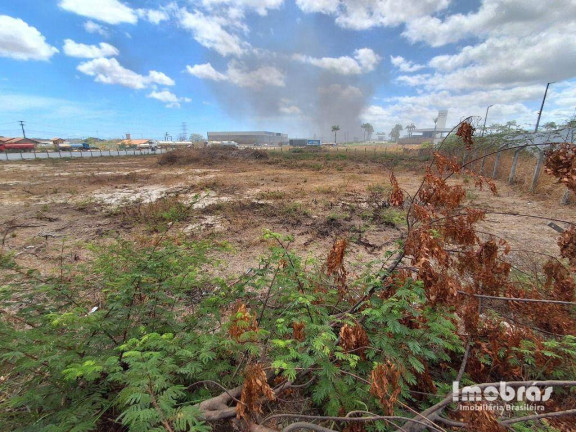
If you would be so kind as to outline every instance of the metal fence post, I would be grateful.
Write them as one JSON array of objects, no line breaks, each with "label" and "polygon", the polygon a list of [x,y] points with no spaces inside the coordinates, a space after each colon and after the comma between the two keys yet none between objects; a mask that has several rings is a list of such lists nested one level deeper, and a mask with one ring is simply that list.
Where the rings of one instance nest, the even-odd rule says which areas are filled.
[{"label": "metal fence post", "polygon": [[513,184],[515,179],[515,174],[520,152],[522,148],[522,146],[515,151],[513,160],[509,176],[508,182],[509,184]]},{"label": "metal fence post", "polygon": [[531,190],[532,193],[535,192],[537,186],[541,171],[544,159],[544,152],[540,150],[539,156],[536,164],[532,181]]},{"label": "metal fence post", "polygon": [[496,179],[498,169],[500,161],[502,150],[499,150],[496,156],[496,158],[493,169],[492,178],[495,179]]},{"label": "metal fence post", "polygon": [[482,157],[480,169],[480,175],[483,175],[485,170],[486,155]]}]

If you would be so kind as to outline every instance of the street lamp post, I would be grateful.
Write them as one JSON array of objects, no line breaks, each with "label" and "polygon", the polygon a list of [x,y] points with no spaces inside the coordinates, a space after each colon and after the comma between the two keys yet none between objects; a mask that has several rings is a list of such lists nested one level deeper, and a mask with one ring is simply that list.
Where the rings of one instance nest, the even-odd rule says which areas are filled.
[{"label": "street lamp post", "polygon": [[487,118],[489,109],[494,105],[489,105],[486,110],[485,118],[484,119],[484,123],[483,125],[481,137],[483,137],[485,133]]}]

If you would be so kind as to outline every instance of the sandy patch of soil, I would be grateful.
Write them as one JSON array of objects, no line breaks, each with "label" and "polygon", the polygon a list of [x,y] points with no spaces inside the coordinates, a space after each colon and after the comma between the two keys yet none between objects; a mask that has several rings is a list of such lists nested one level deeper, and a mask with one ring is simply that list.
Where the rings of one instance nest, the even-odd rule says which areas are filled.
[{"label": "sandy patch of soil", "polygon": [[[293,249],[324,260],[335,238],[344,237],[350,238],[349,261],[366,262],[382,258],[386,250],[393,249],[402,227],[401,215],[386,212],[384,220],[375,218],[369,190],[371,185],[388,185],[389,170],[382,165],[338,162],[332,166],[322,162],[290,165],[248,161],[225,161],[222,166],[159,167],[155,157],[114,159],[114,164],[101,159],[28,163],[12,162],[0,164],[0,183],[5,186],[0,192],[0,215],[2,247],[20,255],[18,259],[31,265],[51,267],[58,264],[63,250],[69,263],[87,259],[86,243],[108,242],[111,237],[136,238],[154,235],[149,224],[127,221],[112,210],[177,196],[186,204],[193,203],[190,217],[175,223],[170,232],[192,239],[211,239],[228,242],[232,250],[223,256],[228,274],[240,273],[255,265],[270,245],[261,238],[265,229],[294,235]],[[546,220],[522,216],[511,217],[500,213],[515,213],[576,221],[574,206],[563,206],[544,197],[526,195],[498,182],[499,196],[493,197],[489,192],[472,190],[469,195],[470,204],[493,211],[481,225],[482,231],[492,232],[508,240],[519,263],[532,266],[542,255],[519,252],[527,250],[556,255],[558,234],[548,226]],[[412,169],[394,169],[400,184],[410,193],[415,193],[421,181],[422,166]]]}]

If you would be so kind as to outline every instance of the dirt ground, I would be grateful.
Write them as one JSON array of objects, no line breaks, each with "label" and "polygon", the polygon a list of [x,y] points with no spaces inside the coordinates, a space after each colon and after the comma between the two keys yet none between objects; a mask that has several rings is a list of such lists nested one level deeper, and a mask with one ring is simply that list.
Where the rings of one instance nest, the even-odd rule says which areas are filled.
[{"label": "dirt ground", "polygon": [[[222,254],[227,275],[236,275],[253,266],[270,245],[262,236],[265,229],[294,236],[292,249],[324,260],[334,239],[345,236],[350,240],[348,261],[364,263],[382,258],[386,250],[392,250],[404,226],[403,213],[399,210],[381,207],[382,196],[386,193],[391,166],[380,161],[340,160],[325,161],[313,157],[297,161],[282,159],[220,161],[216,163],[194,163],[182,166],[160,166],[156,156],[73,160],[53,160],[0,163],[0,237],[2,250],[14,252],[20,264],[48,269],[63,262],[82,262],[90,257],[86,244],[106,242],[113,238],[126,238],[138,241],[154,238],[169,230],[171,235],[179,235],[189,239],[210,239],[217,242],[227,241],[232,249]],[[557,234],[543,219],[489,213],[481,229],[507,239],[519,261],[530,267],[543,259],[541,254],[557,254]],[[526,194],[498,182],[499,195],[495,197],[485,191],[472,190],[467,194],[471,204],[497,213],[514,213],[576,221],[575,206],[562,206],[554,199]],[[394,170],[401,186],[412,194],[418,187],[426,164],[420,161],[405,161],[395,165]],[[165,220],[165,212],[173,212],[175,202],[186,215]],[[527,249],[536,254],[524,254]]]}]

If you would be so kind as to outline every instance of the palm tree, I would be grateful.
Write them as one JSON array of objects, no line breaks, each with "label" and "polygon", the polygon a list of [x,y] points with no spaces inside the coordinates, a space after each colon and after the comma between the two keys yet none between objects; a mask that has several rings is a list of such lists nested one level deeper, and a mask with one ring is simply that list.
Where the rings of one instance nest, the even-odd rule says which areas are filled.
[{"label": "palm tree", "polygon": [[336,145],[337,141],[337,133],[340,129],[339,125],[336,125],[332,126],[332,132],[334,132],[335,142]]},{"label": "palm tree", "polygon": [[367,130],[368,140],[370,141],[374,132],[374,127],[369,123],[367,123]]},{"label": "palm tree", "polygon": [[405,129],[408,131],[408,136],[411,137],[413,132],[416,128],[417,127],[413,124],[415,123],[409,123],[411,124],[407,125]]},{"label": "palm tree", "polygon": [[367,138],[368,126],[369,128],[369,123],[365,123],[361,125],[362,130],[363,128],[364,133],[364,137],[363,138],[365,142]]},{"label": "palm tree", "polygon": [[365,123],[361,125],[361,128],[364,129],[364,140],[370,140],[373,132],[374,132],[374,130],[373,126],[369,123]]},{"label": "palm tree", "polygon": [[400,133],[403,129],[402,125],[398,124],[396,124],[392,129],[389,135],[394,141],[398,141],[399,137],[400,137]]}]

